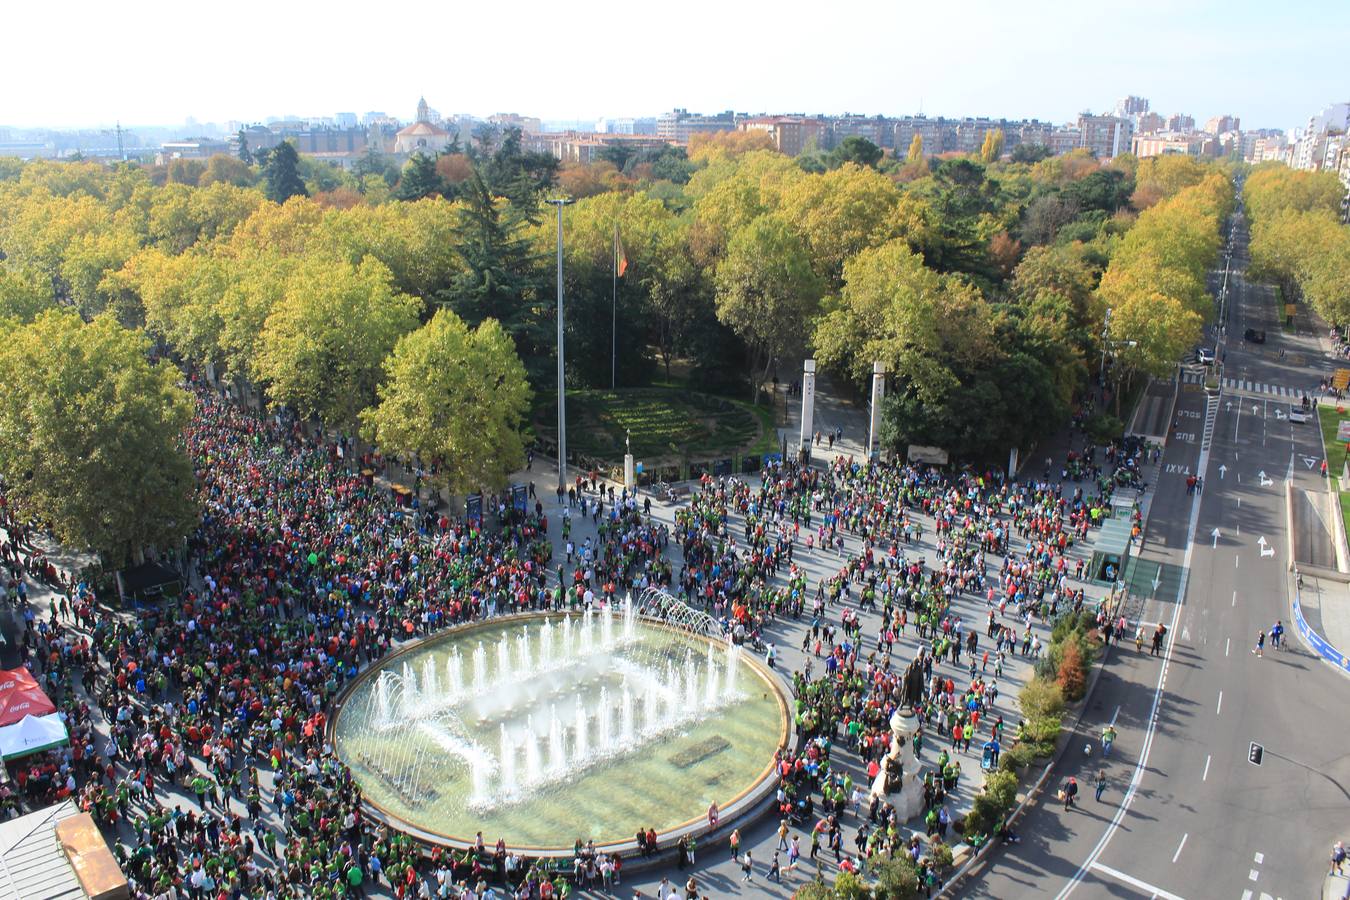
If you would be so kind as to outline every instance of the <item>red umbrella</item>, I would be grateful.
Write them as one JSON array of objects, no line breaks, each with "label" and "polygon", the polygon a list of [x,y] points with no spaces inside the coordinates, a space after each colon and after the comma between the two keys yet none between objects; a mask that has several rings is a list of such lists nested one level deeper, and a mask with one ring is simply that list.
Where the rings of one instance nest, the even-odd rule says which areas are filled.
[{"label": "red umbrella", "polygon": [[21,721],[25,715],[42,716],[55,712],[55,706],[39,686],[27,668],[20,667],[12,670],[0,670],[0,727]]}]

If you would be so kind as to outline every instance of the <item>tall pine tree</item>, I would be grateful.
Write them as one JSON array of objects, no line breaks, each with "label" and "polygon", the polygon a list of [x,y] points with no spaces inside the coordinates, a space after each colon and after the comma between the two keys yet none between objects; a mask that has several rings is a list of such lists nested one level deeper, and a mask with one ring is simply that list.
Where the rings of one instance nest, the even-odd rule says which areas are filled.
[{"label": "tall pine tree", "polygon": [[275,147],[269,155],[264,171],[267,197],[277,203],[283,203],[292,196],[308,196],[308,191],[298,171],[299,158],[294,145],[287,141],[283,141]]},{"label": "tall pine tree", "polygon": [[520,236],[524,216],[510,203],[500,206],[477,166],[470,178],[460,186],[462,204],[454,231],[455,248],[465,267],[448,288],[437,296],[438,302],[454,311],[473,328],[489,317],[497,320],[514,341],[521,358],[525,360],[532,383],[539,387],[551,380],[553,350],[549,325],[552,302],[543,290],[544,274],[542,263],[528,241]]}]

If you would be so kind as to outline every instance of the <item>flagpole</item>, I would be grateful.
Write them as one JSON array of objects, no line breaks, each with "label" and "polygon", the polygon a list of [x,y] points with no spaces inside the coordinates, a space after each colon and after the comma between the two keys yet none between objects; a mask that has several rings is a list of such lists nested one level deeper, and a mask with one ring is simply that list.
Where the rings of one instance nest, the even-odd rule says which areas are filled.
[{"label": "flagpole", "polygon": [[616,220],[614,227],[614,242],[612,258],[612,315],[611,330],[612,334],[611,383],[611,390],[616,390],[617,352],[617,335],[616,318],[617,296],[617,273],[619,246],[618,224]]}]

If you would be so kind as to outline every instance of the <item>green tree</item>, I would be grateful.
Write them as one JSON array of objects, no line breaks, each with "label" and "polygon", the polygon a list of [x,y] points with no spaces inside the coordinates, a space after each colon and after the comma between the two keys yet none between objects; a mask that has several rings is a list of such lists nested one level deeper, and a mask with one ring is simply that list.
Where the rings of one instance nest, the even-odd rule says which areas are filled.
[{"label": "green tree", "polygon": [[172,548],[197,525],[198,514],[193,497],[193,473],[183,445],[183,432],[192,416],[189,397],[175,385],[180,375],[171,364],[147,362],[148,341],[143,334],[125,329],[105,315],[86,325],[74,312],[49,309],[28,325],[8,330],[0,350],[0,428],[0,469],[7,474],[7,489],[21,512],[50,522],[55,536],[67,545],[96,550],[106,562],[118,566],[139,558],[145,547]]},{"label": "green tree", "polygon": [[775,216],[760,216],[735,233],[729,242],[726,255],[716,269],[716,316],[746,342],[748,348],[753,402],[757,402],[763,381],[767,378],[775,359],[788,357],[802,350],[805,341],[804,323],[810,321],[818,305],[820,285],[809,264],[805,247],[785,221]]},{"label": "green tree", "polygon": [[512,204],[498,204],[481,175],[476,171],[461,187],[461,200],[453,233],[455,247],[463,267],[437,299],[474,327],[489,318],[496,319],[516,343],[517,351],[527,361],[532,381],[537,387],[552,382],[553,358],[548,326],[551,304],[541,297],[542,262],[521,232],[524,222],[521,214]]},{"label": "green tree", "polygon": [[254,158],[249,146],[247,136],[244,129],[240,128],[237,135],[239,144],[238,157],[241,162],[248,167],[254,165]]},{"label": "green tree", "polygon": [[267,387],[274,402],[290,405],[303,417],[317,416],[331,427],[355,426],[360,412],[374,401],[385,357],[393,350],[399,338],[417,326],[420,300],[393,291],[391,272],[379,261],[369,258],[356,267],[329,259],[308,258],[287,282],[285,293],[266,319],[253,366],[255,376]]},{"label": "green tree", "polygon": [[1037,143],[1020,143],[1012,150],[1010,158],[1014,163],[1034,164],[1051,156],[1051,151],[1045,145]]},{"label": "green tree", "polygon": [[415,153],[404,166],[401,177],[394,193],[396,200],[411,201],[441,194],[445,186],[437,172],[434,158],[422,153]]},{"label": "green tree", "polygon": [[361,413],[364,434],[385,451],[419,458],[438,464],[433,480],[458,495],[482,489],[498,490],[505,487],[511,474],[525,462],[519,426],[529,409],[530,391],[525,372],[511,341],[495,320],[488,319],[472,331],[453,313],[442,308],[424,326],[401,337],[384,364],[385,382],[378,387],[379,403]]},{"label": "green tree", "polygon": [[241,160],[222,154],[214,154],[207,162],[206,168],[197,182],[202,188],[218,182],[244,188],[253,186],[255,179],[252,169]]},{"label": "green tree", "polygon": [[309,193],[299,172],[299,158],[294,145],[287,141],[283,141],[275,147],[269,155],[264,170],[267,198],[280,205],[293,196],[309,197]]},{"label": "green tree", "polygon": [[855,135],[846,136],[830,153],[829,157],[831,164],[836,167],[848,163],[853,163],[866,168],[875,168],[881,160],[884,154],[883,150],[868,139]]},{"label": "green tree", "polygon": [[39,314],[55,305],[50,280],[35,272],[19,271],[0,267],[0,329],[7,327],[4,322],[24,324],[31,323]]}]

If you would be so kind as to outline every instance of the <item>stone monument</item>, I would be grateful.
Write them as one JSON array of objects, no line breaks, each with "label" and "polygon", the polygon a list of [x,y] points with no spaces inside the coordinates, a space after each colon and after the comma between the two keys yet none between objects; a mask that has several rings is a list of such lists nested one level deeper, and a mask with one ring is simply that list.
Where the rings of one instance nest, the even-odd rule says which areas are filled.
[{"label": "stone monument", "polygon": [[[890,748],[873,783],[870,794],[891,803],[902,823],[923,811],[923,784],[917,773],[918,765],[912,751],[912,735],[920,727],[913,709],[901,706],[890,718],[891,739]],[[899,796],[893,799],[888,796],[897,792]]]},{"label": "stone monument", "polygon": [[631,446],[630,433],[626,431],[625,438],[625,450],[623,470],[624,478],[624,487],[631,491],[635,490],[636,486],[636,477],[634,456],[631,452]]}]

